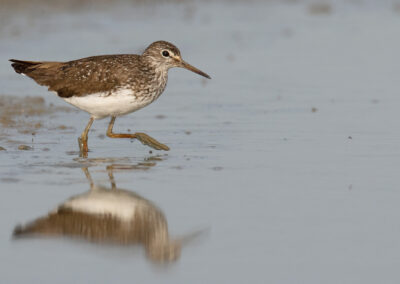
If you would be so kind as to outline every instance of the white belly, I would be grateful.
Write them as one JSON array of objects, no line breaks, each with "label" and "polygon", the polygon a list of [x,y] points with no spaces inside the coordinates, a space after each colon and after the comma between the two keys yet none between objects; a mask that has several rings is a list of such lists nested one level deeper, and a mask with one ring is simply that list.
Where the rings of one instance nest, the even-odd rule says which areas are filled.
[{"label": "white belly", "polygon": [[76,97],[64,98],[64,100],[74,106],[91,114],[93,118],[98,119],[104,118],[110,116],[119,116],[127,114],[135,111],[144,107],[149,104],[153,101],[151,98],[137,97],[133,94],[132,90],[128,89],[121,89],[111,94],[107,93],[96,93],[81,97]]}]

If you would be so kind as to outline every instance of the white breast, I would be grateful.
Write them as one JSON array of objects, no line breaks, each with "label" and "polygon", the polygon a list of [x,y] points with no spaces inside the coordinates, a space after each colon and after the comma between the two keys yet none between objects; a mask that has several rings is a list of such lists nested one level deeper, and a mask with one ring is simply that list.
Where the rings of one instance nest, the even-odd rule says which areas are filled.
[{"label": "white breast", "polygon": [[154,101],[146,96],[136,96],[131,89],[120,89],[110,94],[107,92],[90,94],[82,97],[78,97],[74,96],[69,98],[64,98],[64,100],[74,106],[91,114],[93,118],[98,119],[110,116],[119,116],[127,114],[135,111],[144,107]]}]

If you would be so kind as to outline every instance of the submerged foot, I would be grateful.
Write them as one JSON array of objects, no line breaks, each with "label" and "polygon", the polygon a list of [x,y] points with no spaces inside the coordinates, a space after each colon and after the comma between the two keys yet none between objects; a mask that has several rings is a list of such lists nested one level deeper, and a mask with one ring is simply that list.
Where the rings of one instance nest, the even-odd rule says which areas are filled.
[{"label": "submerged foot", "polygon": [[159,150],[169,151],[169,147],[159,142],[155,139],[144,133],[135,133],[135,138],[139,140],[142,144],[146,145],[154,149]]},{"label": "submerged foot", "polygon": [[86,158],[88,153],[88,148],[87,141],[84,140],[80,137],[78,137],[78,143],[80,151],[80,156]]}]

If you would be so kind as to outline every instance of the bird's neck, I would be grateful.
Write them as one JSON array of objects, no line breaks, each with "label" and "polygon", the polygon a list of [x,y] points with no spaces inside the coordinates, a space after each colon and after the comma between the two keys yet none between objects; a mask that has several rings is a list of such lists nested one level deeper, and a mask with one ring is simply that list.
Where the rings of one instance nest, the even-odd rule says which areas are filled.
[{"label": "bird's neck", "polygon": [[168,70],[169,68],[164,65],[161,65],[158,63],[149,55],[145,56],[143,54],[140,58],[140,68],[147,81],[151,87],[150,93],[155,94],[154,99],[158,98],[161,94],[165,88],[167,83],[168,77]]}]

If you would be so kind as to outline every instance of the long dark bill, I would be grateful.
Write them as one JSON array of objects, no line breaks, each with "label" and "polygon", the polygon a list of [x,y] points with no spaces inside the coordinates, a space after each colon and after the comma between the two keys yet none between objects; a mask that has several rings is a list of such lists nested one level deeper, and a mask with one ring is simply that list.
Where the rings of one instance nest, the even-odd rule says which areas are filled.
[{"label": "long dark bill", "polygon": [[181,62],[181,66],[186,69],[198,74],[206,78],[211,79],[211,77],[207,74],[193,66],[182,60]]}]

